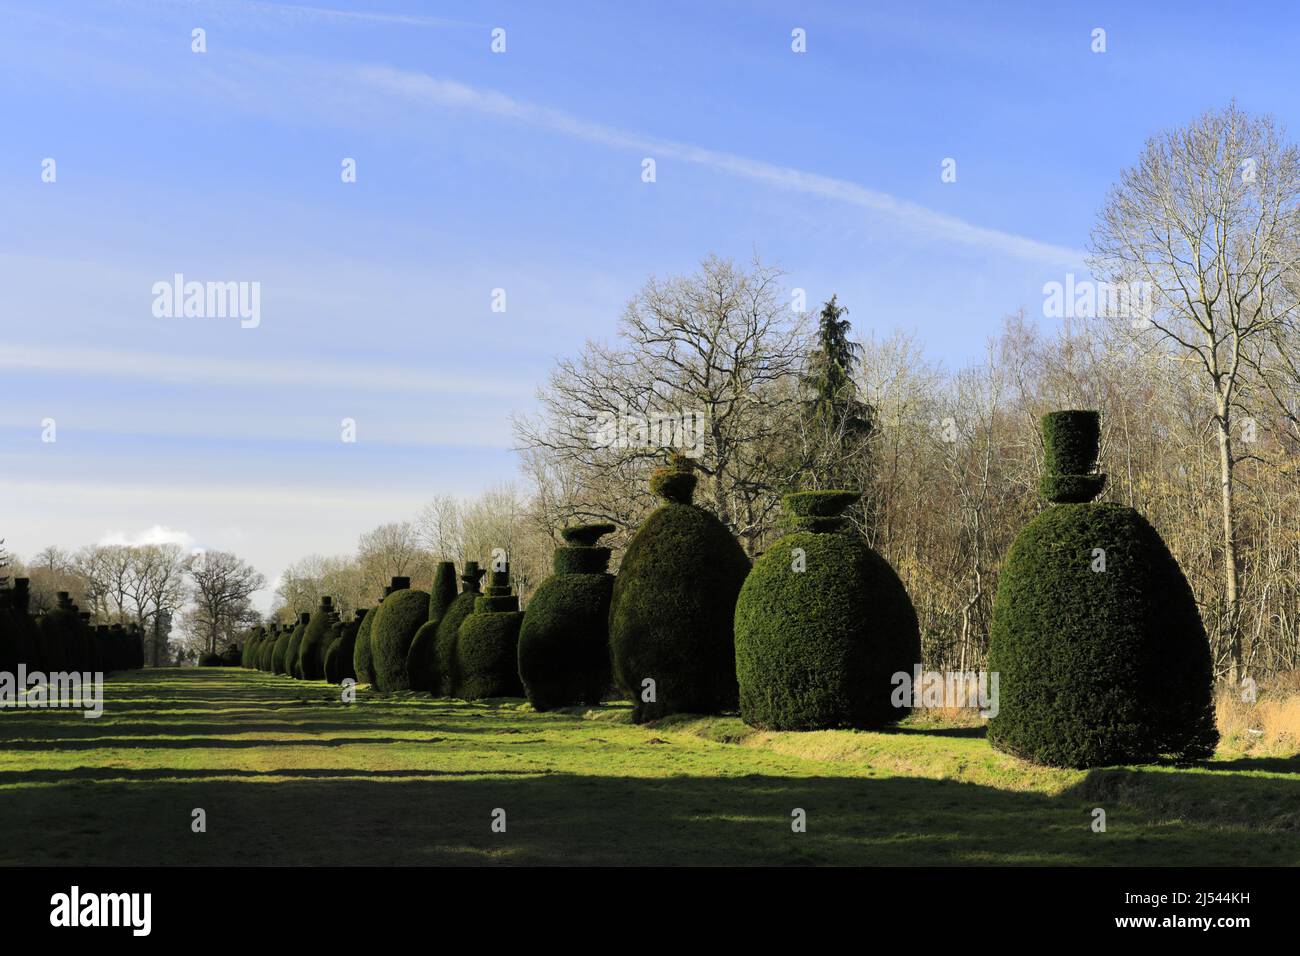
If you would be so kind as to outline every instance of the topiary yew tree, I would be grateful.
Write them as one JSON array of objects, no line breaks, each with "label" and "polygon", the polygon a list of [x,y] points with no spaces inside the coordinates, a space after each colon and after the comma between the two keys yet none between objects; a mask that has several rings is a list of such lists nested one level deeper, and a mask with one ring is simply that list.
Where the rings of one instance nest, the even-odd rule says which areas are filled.
[{"label": "topiary yew tree", "polygon": [[45,665],[39,634],[35,621],[29,614],[30,606],[30,580],[25,577],[13,578],[11,588],[6,592],[10,617],[9,626],[15,654],[15,673],[17,663],[25,663],[29,672],[34,671],[50,672],[54,669]]},{"label": "topiary yew tree", "polygon": [[422,624],[427,620],[430,596],[427,592],[411,589],[409,577],[393,577],[391,586],[392,590],[376,610],[370,633],[373,684],[383,692],[410,690],[410,678],[407,669],[407,658],[411,642]]},{"label": "topiary yew tree", "polygon": [[299,616],[299,623],[294,629],[286,646],[284,666],[286,674],[296,679],[302,679],[299,654],[302,640],[311,621],[311,616],[309,612],[302,612]]},{"label": "topiary yew tree", "polygon": [[562,535],[567,544],[554,552],[554,574],[541,583],[531,598],[520,630],[518,648],[518,671],[526,696],[536,709],[543,710],[566,706],[599,704],[611,683],[608,628],[609,611],[614,579],[607,571],[611,549],[597,546],[598,539],[616,530],[613,524],[585,524],[564,529]]},{"label": "topiary yew tree", "polygon": [[519,599],[511,590],[508,563],[503,569],[492,571],[487,593],[476,598],[473,611],[461,622],[456,649],[456,670],[459,696],[467,700],[500,697],[516,697],[524,695],[518,672],[518,641],[523,615],[519,610]]},{"label": "topiary yew tree", "polygon": [[480,593],[480,581],[484,574],[477,561],[466,561],[461,576],[462,592],[451,602],[439,623],[435,640],[435,673],[438,678],[437,695],[447,697],[460,696],[459,676],[457,672],[457,649],[460,627],[466,617],[473,612],[475,602]]},{"label": "topiary yew tree", "polygon": [[332,640],[325,659],[325,679],[332,684],[341,684],[344,679],[357,679],[353,666],[356,642],[359,629],[369,609],[357,609],[353,621],[341,622],[335,625],[336,638]]},{"label": "topiary yew tree", "polygon": [[613,676],[619,687],[633,697],[633,719],[639,723],[677,712],[712,713],[735,708],[737,700],[733,622],[736,600],[750,565],[738,542],[715,516],[691,503],[696,479],[685,456],[673,455],[669,465],[651,476],[650,488],[665,502],[648,517],[628,546],[613,587],[609,626]]},{"label": "topiary yew tree", "polygon": [[436,638],[438,626],[447,609],[456,597],[456,579],[454,563],[444,561],[437,564],[434,574],[430,594],[428,618],[415,634],[408,652],[407,669],[413,690],[435,693],[439,690],[440,679],[437,671],[436,648]]},{"label": "topiary yew tree", "polygon": [[851,528],[841,513],[860,498],[855,491],[808,491],[785,496],[784,503],[791,532],[777,540],[755,564],[740,593],[735,612],[735,648],[741,718],[749,725],[768,730],[804,730],[877,727],[905,717],[910,709],[891,706],[894,673],[910,673],[921,660],[919,624],[907,590],[892,567]]},{"label": "topiary yew tree", "polygon": [[993,610],[987,667],[1000,675],[999,712],[989,721],[989,741],[999,749],[1044,765],[1079,768],[1148,761],[1163,757],[1194,759],[1211,756],[1218,741],[1212,698],[1212,663],[1207,639],[1190,586],[1159,534],[1136,510],[1122,505],[1080,500],[1085,491],[1100,492],[1105,476],[1093,473],[1098,449],[1097,413],[1072,411],[1048,414],[1042,427],[1049,466],[1069,470],[1048,473],[1040,485],[1052,504],[1032,520],[1015,540],[1003,564]]},{"label": "topiary yew tree", "polygon": [[[358,629],[354,646],[353,669],[358,683],[374,685],[376,681],[374,677],[372,648],[370,636],[377,607],[369,610],[363,617]],[[384,588],[384,599],[391,593],[391,588]]]},{"label": "topiary yew tree", "polygon": [[334,625],[339,621],[330,596],[322,596],[317,613],[312,617],[305,629],[299,645],[298,658],[298,673],[301,678],[307,680],[324,680],[324,656],[326,642]]}]

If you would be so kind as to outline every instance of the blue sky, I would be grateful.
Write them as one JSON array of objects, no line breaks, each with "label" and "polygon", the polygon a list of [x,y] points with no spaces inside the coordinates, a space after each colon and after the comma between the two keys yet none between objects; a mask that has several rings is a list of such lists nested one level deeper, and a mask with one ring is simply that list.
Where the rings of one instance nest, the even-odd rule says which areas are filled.
[{"label": "blue sky", "polygon": [[[360,531],[410,516],[434,493],[469,494],[515,477],[508,416],[526,410],[556,357],[613,334],[622,306],[649,276],[688,271],[709,252],[746,260],[755,250],[816,302],[837,292],[861,334],[912,330],[934,356],[955,365],[974,357],[1008,312],[1041,313],[1043,283],[1082,273],[1088,233],[1106,190],[1151,134],[1231,100],[1296,128],[1294,50],[1300,18],[1291,4],[1255,4],[1227,14],[1215,3],[418,3],[399,0],[28,2],[0,1],[0,380],[0,534],[24,557],[44,546],[160,537],[242,553],[272,579],[297,556],[350,551]],[[244,330],[236,319],[155,318],[152,285],[179,272],[193,280],[260,282],[261,325]],[[357,443],[339,441],[341,418],[357,420]],[[656,158],[657,182],[641,182],[642,158]],[[807,30],[807,53],[790,51],[793,28]],[[357,182],[340,182],[343,158],[357,160]],[[191,52],[192,28],[206,30],[207,53]],[[490,310],[492,289],[506,289],[506,313]],[[490,51],[492,29],[505,29],[506,53]],[[1095,27],[1106,30],[1106,53],[1090,51]],[[45,418],[56,420],[57,442],[40,441]],[[956,182],[941,182],[943,159],[956,160]],[[43,159],[55,159],[57,181],[41,182]]]}]

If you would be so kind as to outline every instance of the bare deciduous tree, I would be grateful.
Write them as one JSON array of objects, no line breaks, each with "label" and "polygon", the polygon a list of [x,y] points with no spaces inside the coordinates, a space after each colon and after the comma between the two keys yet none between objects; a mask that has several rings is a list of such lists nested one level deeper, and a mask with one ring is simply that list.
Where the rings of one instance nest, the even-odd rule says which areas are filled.
[{"label": "bare deciduous tree", "polygon": [[1300,153],[1284,141],[1272,119],[1251,117],[1234,106],[1206,114],[1189,126],[1149,139],[1135,167],[1124,172],[1101,213],[1093,236],[1095,272],[1116,283],[1145,283],[1152,294],[1150,314],[1136,317],[1165,348],[1190,360],[1204,378],[1218,449],[1220,515],[1224,581],[1223,628],[1229,639],[1231,678],[1236,681],[1242,661],[1238,520],[1235,501],[1235,469],[1242,459],[1234,447],[1233,418],[1250,389],[1248,373],[1274,330],[1294,318],[1294,302],[1283,282],[1295,274],[1300,196]]}]

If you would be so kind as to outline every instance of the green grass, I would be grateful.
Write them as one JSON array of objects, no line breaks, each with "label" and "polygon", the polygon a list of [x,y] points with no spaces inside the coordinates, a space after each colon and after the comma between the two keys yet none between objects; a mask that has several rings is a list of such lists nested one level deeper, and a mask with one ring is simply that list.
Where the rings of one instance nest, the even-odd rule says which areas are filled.
[{"label": "green grass", "polygon": [[[628,705],[539,714],[517,699],[463,703],[410,694],[383,697],[362,691],[355,705],[342,704],[337,688],[235,669],[133,671],[107,681],[105,715],[92,721],[73,711],[0,711],[0,864],[165,864],[1036,864],[1081,865],[1297,864],[1300,854],[1300,757],[1224,758],[1194,767],[1142,767],[1083,772],[1033,767],[991,750],[980,727],[949,726],[915,716],[891,732],[758,733],[730,717],[685,718],[633,726]],[[797,806],[808,811],[808,832],[791,833],[790,813]],[[1091,810],[1107,810],[1108,832],[1091,832]],[[207,811],[207,833],[191,833],[191,810]],[[507,833],[491,833],[491,813],[507,810]]]}]

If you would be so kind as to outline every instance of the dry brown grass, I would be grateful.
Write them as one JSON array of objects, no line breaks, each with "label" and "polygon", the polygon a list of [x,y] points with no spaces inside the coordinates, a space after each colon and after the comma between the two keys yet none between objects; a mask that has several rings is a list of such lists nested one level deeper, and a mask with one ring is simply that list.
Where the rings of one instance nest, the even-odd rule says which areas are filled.
[{"label": "dry brown grass", "polygon": [[1276,756],[1300,755],[1300,670],[1281,675],[1258,687],[1256,702],[1244,701],[1241,688],[1221,686],[1216,696],[1216,719],[1221,735],[1220,750],[1236,753],[1248,753]]}]

